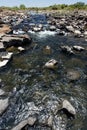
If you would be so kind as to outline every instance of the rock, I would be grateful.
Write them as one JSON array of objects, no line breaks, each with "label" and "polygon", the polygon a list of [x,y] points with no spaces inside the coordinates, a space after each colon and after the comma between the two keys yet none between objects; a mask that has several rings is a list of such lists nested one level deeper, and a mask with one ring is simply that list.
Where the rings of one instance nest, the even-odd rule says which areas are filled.
[{"label": "rock", "polygon": [[74,30],[73,26],[66,26],[66,29],[71,32],[74,32]]},{"label": "rock", "polygon": [[31,126],[33,126],[37,119],[35,118],[37,117],[29,117],[28,120],[28,124]]},{"label": "rock", "polygon": [[0,27],[0,33],[7,33],[11,31],[10,26],[5,24],[4,23],[1,29]]},{"label": "rock", "polygon": [[0,68],[4,67],[5,66],[6,66],[9,61],[10,60],[2,60],[4,61],[0,61]]},{"label": "rock", "polygon": [[56,29],[56,27],[54,26],[50,26],[49,30],[51,31],[55,31]]},{"label": "rock", "polygon": [[7,35],[2,38],[2,40],[1,40],[6,48],[13,46],[17,46],[15,47],[29,45],[31,43],[32,39],[26,34],[24,35]]},{"label": "rock", "polygon": [[74,107],[73,107],[69,101],[65,100],[64,100],[62,104],[62,109],[66,109],[68,112],[74,116],[76,115],[76,111]]},{"label": "rock", "polygon": [[34,117],[28,117],[30,118],[23,120],[25,121],[21,121],[18,125],[11,129],[14,130],[20,130],[27,125],[33,126],[36,120],[36,118]]},{"label": "rock", "polygon": [[51,114],[48,118],[47,123],[47,125],[51,127],[53,122],[53,116]]},{"label": "rock", "polygon": [[79,30],[75,30],[74,33],[74,34],[79,35],[81,35],[81,32]]},{"label": "rock", "polygon": [[85,30],[84,35],[87,36],[87,31],[86,32]]},{"label": "rock", "polygon": [[28,121],[26,120],[23,121],[18,124],[18,125],[11,129],[12,130],[20,130],[25,126],[27,125]]},{"label": "rock", "polygon": [[52,51],[50,46],[46,45],[48,46],[44,47],[43,51],[45,52],[43,53],[50,54],[51,54]]},{"label": "rock", "polygon": [[74,52],[73,52],[71,47],[67,46],[61,46],[62,51],[69,54],[74,54]]},{"label": "rock", "polygon": [[8,98],[6,99],[0,99],[0,115],[4,114],[3,113],[7,108],[9,104],[8,102]]},{"label": "rock", "polygon": [[41,31],[41,28],[39,27],[35,27],[32,29],[34,32],[38,32]]},{"label": "rock", "polygon": [[13,34],[17,34],[15,35],[21,34],[25,34],[25,32],[20,29],[21,30],[13,30]]},{"label": "rock", "polygon": [[67,74],[67,78],[71,81],[78,80],[81,76],[79,72],[75,70],[68,70]]},{"label": "rock", "polygon": [[18,47],[18,50],[21,52],[25,50],[26,49],[22,47]]},{"label": "rock", "polygon": [[11,52],[7,53],[6,54],[1,56],[2,59],[5,59],[10,60],[12,57],[13,53]]},{"label": "rock", "polygon": [[57,67],[58,63],[55,59],[52,59],[48,61],[45,65],[46,68],[53,69],[56,67]]},{"label": "rock", "polygon": [[5,49],[4,45],[1,41],[0,43],[0,51],[6,50]]},{"label": "rock", "polygon": [[5,93],[1,88],[0,91],[0,96],[4,95]]},{"label": "rock", "polygon": [[85,48],[80,46],[73,46],[73,49],[77,51],[81,51],[85,50]]}]

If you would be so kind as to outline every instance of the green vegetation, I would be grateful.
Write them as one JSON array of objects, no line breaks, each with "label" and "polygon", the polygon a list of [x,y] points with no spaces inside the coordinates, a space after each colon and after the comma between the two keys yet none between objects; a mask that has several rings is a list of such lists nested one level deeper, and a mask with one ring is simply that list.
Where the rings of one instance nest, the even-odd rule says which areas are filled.
[{"label": "green vegetation", "polygon": [[37,7],[29,7],[31,8],[24,6],[26,5],[22,4],[18,7],[17,6],[11,7],[0,7],[0,9],[4,9],[15,10],[36,10],[34,11],[42,10],[46,11],[47,10],[77,10],[75,9],[80,10],[87,10],[87,5],[83,2],[77,2],[77,3],[70,5],[62,4],[58,4],[57,6],[57,4],[47,7],[41,7],[43,8]]}]

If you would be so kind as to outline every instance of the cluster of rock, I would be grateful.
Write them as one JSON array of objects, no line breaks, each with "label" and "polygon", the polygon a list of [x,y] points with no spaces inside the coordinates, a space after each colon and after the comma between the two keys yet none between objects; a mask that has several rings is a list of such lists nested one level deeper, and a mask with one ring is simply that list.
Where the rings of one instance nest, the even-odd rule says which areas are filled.
[{"label": "cluster of rock", "polygon": [[[59,106],[59,105],[58,101],[48,101],[47,104],[46,103],[44,107],[39,106],[41,107],[34,106],[36,105],[32,102],[29,102],[28,105],[29,106],[28,109],[28,117],[26,119],[22,119],[22,121],[21,121],[17,124],[16,125],[16,126],[11,129],[14,130],[20,130],[24,128],[24,129],[28,128],[32,126],[36,127],[37,126],[45,126],[49,128],[49,130],[52,129],[56,130],[60,128],[62,129],[60,130],[64,130],[65,128],[65,124],[63,123],[62,125],[62,117],[58,116],[58,112],[61,111],[63,111],[66,115],[71,117],[75,117],[76,113],[76,110],[75,109],[68,100],[63,100],[61,105],[61,109]],[[47,113],[46,111],[47,109]]]},{"label": "cluster of rock", "polygon": [[60,15],[56,14],[50,15],[50,17],[48,17],[48,23],[51,25],[50,30],[54,30],[59,32],[57,33],[60,35],[74,35],[76,37],[83,37],[87,38],[87,25],[86,21],[87,23],[87,17],[86,19],[87,15],[87,12],[82,12],[76,11],[78,12],[74,12],[70,14],[69,13],[64,15]]},{"label": "cluster of rock", "polygon": [[[4,16],[3,12],[0,16],[3,18],[1,19],[0,20],[0,68],[1,68],[7,65],[7,64],[10,60],[11,59],[12,59],[13,52],[13,48],[18,51],[21,52],[25,50],[25,48],[23,48],[27,45],[31,45],[30,44],[32,40],[29,36],[29,35],[26,34],[22,35],[16,35],[12,34],[12,35],[8,33],[11,31],[11,23],[10,25],[8,24],[12,21],[9,21],[10,20],[14,17],[12,16],[15,16],[15,13],[14,15],[10,14],[8,17],[8,15],[6,16],[7,13],[6,12]],[[17,19],[19,15],[17,13],[16,15]],[[5,20],[8,20],[8,21],[7,23]],[[11,11],[10,13],[12,13]]]}]

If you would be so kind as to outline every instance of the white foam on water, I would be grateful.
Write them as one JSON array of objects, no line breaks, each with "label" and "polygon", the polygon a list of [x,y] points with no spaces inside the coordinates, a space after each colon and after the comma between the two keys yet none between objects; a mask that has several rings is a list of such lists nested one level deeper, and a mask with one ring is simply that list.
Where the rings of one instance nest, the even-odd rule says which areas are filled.
[{"label": "white foam on water", "polygon": [[35,32],[31,30],[29,30],[28,33],[30,33],[34,35],[35,35],[40,38],[44,38],[48,36],[53,36],[58,32],[53,31],[49,31],[45,30],[46,31]]},{"label": "white foam on water", "polygon": [[46,31],[42,31],[38,33],[39,35],[39,37],[44,37],[50,35],[54,35],[58,32],[53,31],[49,31],[45,30]]}]

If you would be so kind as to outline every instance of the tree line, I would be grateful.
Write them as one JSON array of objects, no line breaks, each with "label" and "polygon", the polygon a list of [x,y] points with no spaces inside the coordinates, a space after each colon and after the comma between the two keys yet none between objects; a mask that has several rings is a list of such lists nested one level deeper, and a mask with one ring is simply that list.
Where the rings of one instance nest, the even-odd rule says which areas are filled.
[{"label": "tree line", "polygon": [[65,4],[57,4],[47,7],[27,7],[23,4],[22,4],[18,7],[19,6],[9,7],[4,7],[6,6],[0,7],[2,9],[16,10],[28,10],[26,9],[31,10],[37,10],[35,11],[42,10],[65,10],[63,9],[68,10],[76,10],[74,9],[83,10],[87,10],[87,4],[86,4],[83,2],[77,2],[77,3],[69,5]]}]

